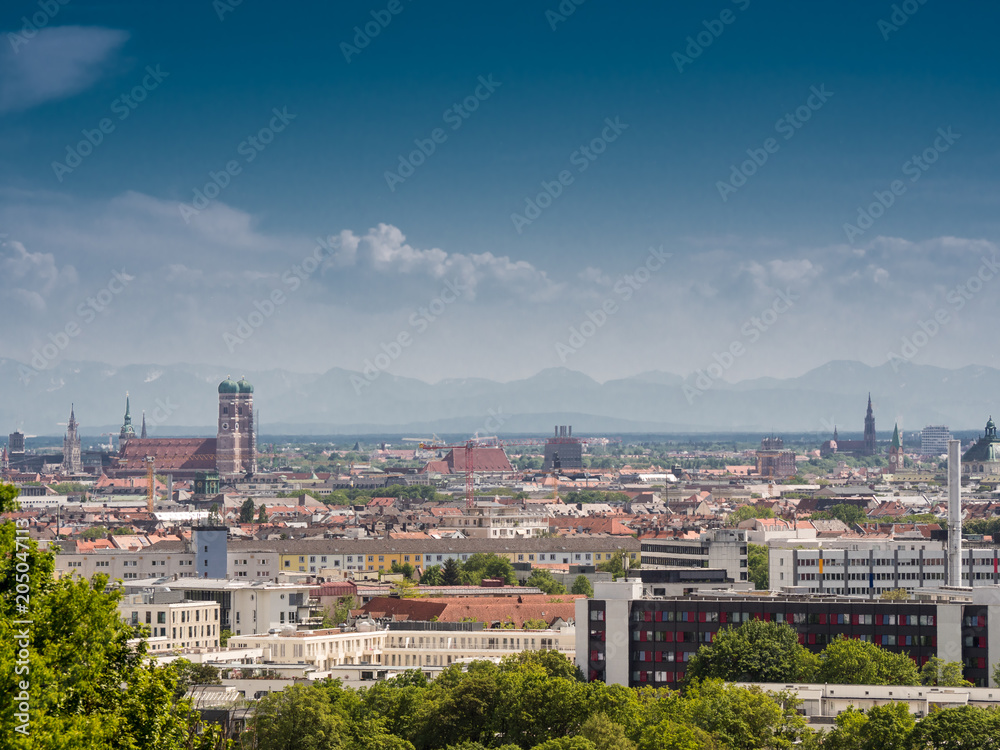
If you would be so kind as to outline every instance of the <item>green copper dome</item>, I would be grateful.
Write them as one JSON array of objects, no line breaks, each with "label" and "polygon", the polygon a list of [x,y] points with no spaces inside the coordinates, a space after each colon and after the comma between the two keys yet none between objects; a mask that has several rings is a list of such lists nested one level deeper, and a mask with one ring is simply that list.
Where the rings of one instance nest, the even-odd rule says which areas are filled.
[{"label": "green copper dome", "polygon": [[218,392],[221,394],[235,394],[239,392],[239,387],[236,382],[232,381],[228,375],[227,378],[218,385]]},{"label": "green copper dome", "polygon": [[239,393],[248,394],[253,394],[253,386],[246,380],[244,375],[238,382],[237,385]]}]

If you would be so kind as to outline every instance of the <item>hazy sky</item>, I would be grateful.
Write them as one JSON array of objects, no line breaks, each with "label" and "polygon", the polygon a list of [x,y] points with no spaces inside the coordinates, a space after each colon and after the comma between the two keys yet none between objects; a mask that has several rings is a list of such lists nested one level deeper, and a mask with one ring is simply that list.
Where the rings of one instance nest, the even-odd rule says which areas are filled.
[{"label": "hazy sky", "polygon": [[59,359],[136,363],[200,362],[231,369],[362,370],[369,363],[424,380],[471,376],[508,380],[561,364],[603,380],[653,369],[690,374],[735,351],[726,379],[795,375],[835,358],[881,364],[892,353],[930,365],[999,364],[993,349],[998,293],[1000,98],[995,34],[1000,8],[988,2],[648,2],[430,2],[425,0],[301,3],[223,0],[155,2],[5,2],[0,23],[0,287],[8,323],[0,329],[0,356],[26,361],[54,340]]}]

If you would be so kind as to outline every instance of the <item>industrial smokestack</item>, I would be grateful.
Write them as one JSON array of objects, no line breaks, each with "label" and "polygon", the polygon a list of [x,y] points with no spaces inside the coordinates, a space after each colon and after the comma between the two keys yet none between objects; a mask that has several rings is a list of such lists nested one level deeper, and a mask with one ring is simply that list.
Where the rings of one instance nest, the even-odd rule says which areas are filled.
[{"label": "industrial smokestack", "polygon": [[947,464],[948,480],[948,583],[951,586],[962,586],[962,538],[961,487],[961,473],[960,440],[948,440],[948,460]]}]

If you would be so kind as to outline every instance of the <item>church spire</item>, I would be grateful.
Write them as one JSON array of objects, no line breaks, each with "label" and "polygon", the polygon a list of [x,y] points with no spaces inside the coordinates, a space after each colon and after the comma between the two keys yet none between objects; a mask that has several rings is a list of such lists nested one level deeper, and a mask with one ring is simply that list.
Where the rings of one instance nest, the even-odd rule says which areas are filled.
[{"label": "church spire", "polygon": [[147,433],[145,416],[144,409],[142,415],[142,420],[141,433],[140,437],[143,439],[147,439]]}]

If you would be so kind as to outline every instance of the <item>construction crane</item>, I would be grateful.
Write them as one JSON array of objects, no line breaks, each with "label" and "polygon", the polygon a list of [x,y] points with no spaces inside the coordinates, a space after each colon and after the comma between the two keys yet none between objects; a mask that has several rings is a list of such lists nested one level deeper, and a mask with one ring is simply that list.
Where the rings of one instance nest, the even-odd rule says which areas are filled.
[{"label": "construction crane", "polygon": [[467,509],[472,509],[474,506],[474,472],[473,463],[474,449],[477,445],[477,439],[471,439],[461,445],[443,445],[428,443],[420,443],[419,445],[422,450],[457,450],[461,449],[465,451],[465,496]]},{"label": "construction crane", "polygon": [[148,483],[147,496],[147,511],[152,514],[154,510],[155,480],[155,460],[153,456],[146,456],[144,460],[146,465],[146,471]]}]

